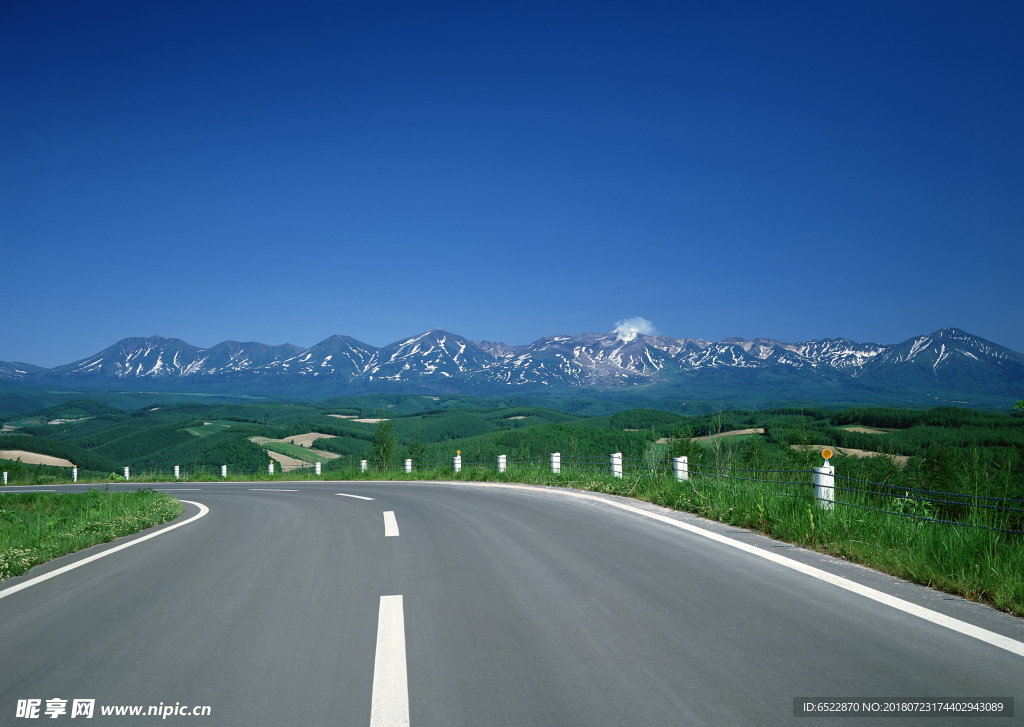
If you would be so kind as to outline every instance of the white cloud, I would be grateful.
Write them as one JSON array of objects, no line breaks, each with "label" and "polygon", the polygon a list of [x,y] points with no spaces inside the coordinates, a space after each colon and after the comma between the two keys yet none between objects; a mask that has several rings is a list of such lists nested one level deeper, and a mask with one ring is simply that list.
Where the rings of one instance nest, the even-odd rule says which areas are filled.
[{"label": "white cloud", "polygon": [[653,323],[645,318],[639,317],[632,317],[617,322],[613,332],[617,333],[617,338],[625,342],[633,341],[638,334],[649,335],[655,335],[657,332]]}]

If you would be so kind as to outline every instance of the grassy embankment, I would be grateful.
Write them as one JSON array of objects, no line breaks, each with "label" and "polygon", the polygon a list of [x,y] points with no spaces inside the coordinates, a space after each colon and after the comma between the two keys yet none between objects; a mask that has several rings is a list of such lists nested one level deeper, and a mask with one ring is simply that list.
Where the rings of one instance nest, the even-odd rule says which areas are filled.
[{"label": "grassy embankment", "polygon": [[[1024,538],[981,528],[949,525],[862,509],[853,505],[913,513],[922,504],[911,499],[895,499],[841,492],[836,497],[850,504],[837,503],[832,512],[819,509],[808,485],[787,485],[770,473],[758,474],[759,482],[734,482],[714,476],[695,476],[689,481],[677,482],[672,475],[628,474],[620,480],[604,473],[577,471],[554,475],[542,467],[530,467],[499,473],[494,469],[465,467],[459,474],[446,467],[433,470],[421,470],[408,475],[403,472],[331,472],[331,478],[354,479],[420,480],[424,479],[511,482],[562,487],[629,497],[753,530],[773,538],[872,567],[883,572],[987,604],[1016,615],[1024,615]],[[1007,524],[978,510],[967,513],[967,523],[999,527]]]},{"label": "grassy embankment", "polygon": [[182,504],[169,495],[146,490],[131,492],[101,492],[95,489],[85,493],[11,493],[0,488],[0,581],[23,574],[33,567],[58,557],[143,530],[173,519],[183,512]]}]

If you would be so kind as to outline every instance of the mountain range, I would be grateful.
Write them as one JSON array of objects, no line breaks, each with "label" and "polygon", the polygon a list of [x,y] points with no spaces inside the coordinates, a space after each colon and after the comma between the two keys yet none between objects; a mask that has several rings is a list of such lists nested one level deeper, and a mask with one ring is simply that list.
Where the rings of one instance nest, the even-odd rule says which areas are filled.
[{"label": "mountain range", "polygon": [[469,339],[437,328],[380,348],[337,334],[311,347],[228,341],[203,349],[179,339],[158,336],[126,338],[85,359],[49,369],[18,362],[0,362],[0,382],[30,388],[99,389],[206,392],[318,398],[365,393],[468,394],[487,396],[512,394],[721,400],[749,404],[795,400],[820,402],[918,404],[950,403],[1002,407],[1024,396],[1024,355],[953,327],[895,344],[858,343],[844,338],[788,343],[767,339],[728,338],[721,341],[639,334],[595,333],[551,336],[520,346]]}]

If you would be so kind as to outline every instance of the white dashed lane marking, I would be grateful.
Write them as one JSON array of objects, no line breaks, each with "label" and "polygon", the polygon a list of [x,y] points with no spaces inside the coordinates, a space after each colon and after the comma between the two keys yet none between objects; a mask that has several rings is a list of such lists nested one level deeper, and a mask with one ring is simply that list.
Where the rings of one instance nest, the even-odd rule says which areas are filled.
[{"label": "white dashed lane marking", "polygon": [[370,727],[407,727],[409,723],[409,712],[403,601],[403,595],[387,595],[380,598],[379,615],[371,703]]}]

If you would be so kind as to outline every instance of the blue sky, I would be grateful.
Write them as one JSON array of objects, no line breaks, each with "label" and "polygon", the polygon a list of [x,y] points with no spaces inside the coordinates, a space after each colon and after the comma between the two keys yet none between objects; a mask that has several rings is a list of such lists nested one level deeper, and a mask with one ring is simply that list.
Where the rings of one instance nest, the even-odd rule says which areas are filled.
[{"label": "blue sky", "polygon": [[717,339],[735,335],[793,341],[830,337],[889,343],[951,325],[1024,351],[1024,92],[1024,4],[1007,3],[890,3],[438,4],[25,2],[0,2],[0,247],[2,251],[0,358],[51,366],[84,357],[126,336],[161,334],[205,347],[227,339],[310,345],[339,332],[379,346],[435,326],[475,338],[522,344],[548,334],[611,330],[619,320],[639,315],[665,335]]}]

